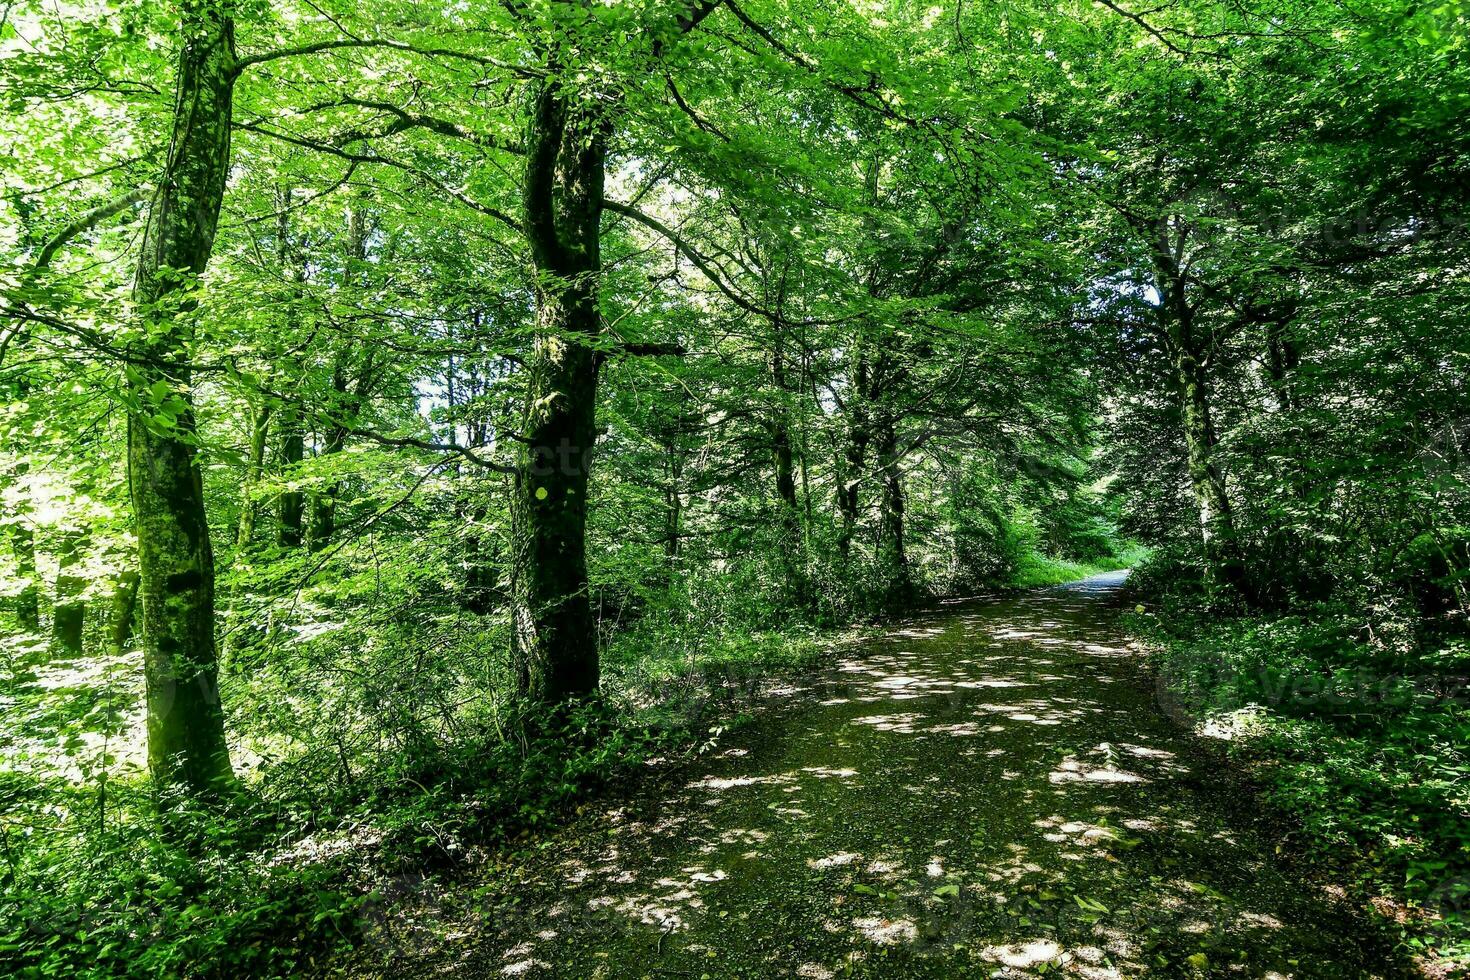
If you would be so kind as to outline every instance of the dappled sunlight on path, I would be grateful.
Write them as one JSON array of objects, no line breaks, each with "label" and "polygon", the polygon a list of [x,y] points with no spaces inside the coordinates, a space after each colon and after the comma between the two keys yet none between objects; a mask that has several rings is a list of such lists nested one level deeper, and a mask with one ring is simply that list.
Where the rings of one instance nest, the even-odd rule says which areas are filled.
[{"label": "dappled sunlight on path", "polygon": [[1157,709],[1113,620],[1120,574],[998,601],[952,604],[858,651],[806,682],[792,704],[731,737],[681,788],[611,810],[523,870],[524,879],[444,946],[437,961],[403,968],[420,975],[611,977],[777,977],[1156,976],[1347,977],[1396,975],[1375,941],[1313,890],[1277,868],[1273,848],[1222,792],[1199,749]]}]

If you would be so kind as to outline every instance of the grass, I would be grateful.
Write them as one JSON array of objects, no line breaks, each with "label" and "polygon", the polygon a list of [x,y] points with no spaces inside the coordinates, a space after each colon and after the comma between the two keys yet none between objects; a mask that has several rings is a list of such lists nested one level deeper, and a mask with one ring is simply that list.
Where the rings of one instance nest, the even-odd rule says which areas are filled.
[{"label": "grass", "polygon": [[1051,558],[1034,552],[1022,559],[1013,581],[1014,585],[1022,588],[1039,587],[1062,584],[1086,578],[1093,575],[1134,567],[1147,557],[1147,550],[1137,545],[1130,545],[1119,552],[1116,556],[1089,562],[1083,562]]}]

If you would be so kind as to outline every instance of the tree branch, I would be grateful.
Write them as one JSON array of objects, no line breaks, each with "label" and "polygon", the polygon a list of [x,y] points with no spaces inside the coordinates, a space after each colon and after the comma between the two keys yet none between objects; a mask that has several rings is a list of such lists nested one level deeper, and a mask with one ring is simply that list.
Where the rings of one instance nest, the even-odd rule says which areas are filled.
[{"label": "tree branch", "polygon": [[56,253],[74,238],[147,197],[153,188],[145,184],[113,200],[86,212],[56,233],[40,250],[30,273],[30,277],[47,270]]},{"label": "tree branch", "polygon": [[413,113],[390,102],[344,97],[330,102],[319,103],[301,110],[304,114],[342,106],[352,106],[371,109],[391,114],[398,119],[399,125],[392,130],[396,133],[408,128],[422,128],[479,146],[492,148],[522,156],[526,151],[520,144],[487,134],[471,131],[451,121],[437,117]]},{"label": "tree branch", "polygon": [[[393,167],[416,177],[467,207],[500,221],[519,233],[521,225],[507,213],[488,205],[483,204],[444,184],[420,169],[398,160],[373,153],[357,153],[343,149],[339,146],[308,139],[270,129],[251,123],[233,123],[234,127],[288,143],[306,149],[328,154],[352,162]],[[355,134],[348,134],[347,143],[369,138]],[[402,130],[389,128],[388,134]]]},{"label": "tree branch", "polygon": [[758,306],[737,292],[726,283],[723,275],[715,271],[710,262],[677,232],[658,220],[637,209],[610,199],[604,199],[603,206],[605,210],[622,215],[651,229],[666,239],[682,254],[728,299],[743,310],[770,319],[776,319],[776,315]]},{"label": "tree branch", "polygon": [[463,60],[483,66],[496,68],[524,78],[538,77],[541,73],[533,69],[508,64],[493,58],[448,48],[422,47],[405,42],[378,38],[344,38],[298,45],[236,59],[232,74],[237,77],[246,69],[281,59],[306,56],[344,49],[386,49],[432,57],[440,57]]}]

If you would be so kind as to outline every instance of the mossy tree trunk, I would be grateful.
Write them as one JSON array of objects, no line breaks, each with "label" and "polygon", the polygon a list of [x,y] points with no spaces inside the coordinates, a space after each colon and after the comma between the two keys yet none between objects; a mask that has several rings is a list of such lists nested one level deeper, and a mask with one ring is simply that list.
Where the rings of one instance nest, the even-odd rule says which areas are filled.
[{"label": "mossy tree trunk", "polygon": [[[307,527],[308,550],[315,553],[326,549],[332,542],[336,529],[336,507],[341,488],[341,482],[335,479],[310,496],[310,517]],[[319,456],[325,459],[330,459],[342,453],[346,445],[348,430],[340,421],[334,420],[327,425]],[[334,372],[334,395],[339,401],[346,397],[344,374],[340,368]],[[345,406],[337,411],[349,411]]]},{"label": "mossy tree trunk", "polygon": [[[350,340],[334,353],[332,377],[332,401],[319,455],[327,459],[340,455],[346,448],[350,430],[369,395],[377,370],[373,350],[357,351]],[[311,496],[308,529],[308,549],[319,553],[332,543],[336,530],[337,507],[342,488],[341,480],[331,479],[325,487]],[[372,225],[372,216],[365,197],[349,210],[345,257],[345,285],[356,285],[367,261],[367,243]]]},{"label": "mossy tree trunk", "polygon": [[[529,94],[522,190],[522,228],[535,269],[536,331],[525,365],[527,383],[520,456],[512,492],[512,651],[520,692],[536,701],[554,704],[595,694],[600,678],[596,630],[590,602],[586,555],[587,493],[596,431],[595,414],[600,355],[595,346],[600,332],[601,224],[609,140],[618,96],[572,80],[599,75],[567,63],[567,58],[582,58],[606,44],[621,46],[628,41],[622,34],[607,35],[585,0],[553,0],[551,21],[557,34],[546,45],[547,73]],[[670,39],[689,32],[720,5],[719,0],[685,0],[648,33],[652,59],[662,58]]]},{"label": "mossy tree trunk", "polygon": [[1209,374],[1212,335],[1196,321],[1196,310],[1189,297],[1189,282],[1183,261],[1190,228],[1185,221],[1160,218],[1150,224],[1158,301],[1157,334],[1172,359],[1180,407],[1188,476],[1198,512],[1207,581],[1237,582],[1240,573],[1233,511],[1217,456],[1218,440],[1210,399]]},{"label": "mossy tree trunk", "polygon": [[685,459],[677,435],[670,433],[663,441],[663,450],[665,514],[663,544],[671,570],[675,569],[682,547],[683,482]]},{"label": "mossy tree trunk", "polygon": [[[276,258],[282,280],[289,285],[280,293],[280,304],[283,316],[283,332],[287,344],[293,343],[298,331],[304,272],[298,259],[290,221],[291,187],[283,186],[277,192]],[[280,474],[291,480],[297,479],[305,451],[305,431],[302,407],[298,401],[289,398],[280,408],[278,419],[277,469]],[[300,548],[304,539],[306,500],[302,491],[289,487],[276,498],[277,542],[280,547],[288,549]],[[287,383],[303,384],[305,373],[299,354],[292,359]]]},{"label": "mossy tree trunk", "polygon": [[783,339],[778,331],[775,340],[776,345],[771,358],[771,375],[778,403],[770,423],[770,429],[777,496],[782,505],[781,516],[782,525],[793,542],[798,539],[800,505],[797,498],[796,483],[796,461],[789,410],[790,388],[783,348]]},{"label": "mossy tree trunk", "polygon": [[844,563],[848,561],[861,509],[861,487],[871,437],[867,403],[869,379],[869,365],[860,340],[859,350],[855,360],[850,387],[844,408],[847,416],[847,431],[838,468],[842,476],[837,488],[836,503],[840,518],[837,542],[839,554]]},{"label": "mossy tree trunk", "polygon": [[1266,369],[1272,392],[1279,410],[1283,412],[1293,411],[1296,407],[1291,384],[1292,376],[1300,365],[1302,356],[1299,342],[1293,334],[1293,323],[1299,310],[1299,302],[1294,300],[1281,305],[1266,321]]},{"label": "mossy tree trunk", "polygon": [[246,549],[252,544],[260,508],[256,493],[264,472],[264,461],[272,408],[270,401],[263,401],[252,414],[249,450],[242,488],[239,520],[235,541],[237,549]]},{"label": "mossy tree trunk", "polygon": [[609,123],[593,100],[548,80],[535,93],[527,140],[527,159],[523,184],[525,229],[536,271],[537,329],[533,348],[526,362],[527,384],[522,453],[513,491],[515,554],[513,601],[515,661],[521,692],[540,702],[555,703],[595,693],[599,682],[597,638],[589,599],[585,541],[588,481],[594,440],[598,363],[594,343],[599,332],[600,227]]},{"label": "mossy tree trunk", "polygon": [[[16,522],[11,526],[11,545],[16,565],[16,574],[23,585],[15,598],[15,612],[18,626],[25,632],[35,633],[40,627],[39,602],[40,589],[37,574],[34,532],[29,523],[31,509],[23,496],[22,503],[17,506]],[[16,466],[17,473],[23,473],[22,466]]]},{"label": "mossy tree trunk", "polygon": [[128,467],[138,542],[150,769],[158,787],[178,787],[194,798],[215,797],[233,781],[218,689],[214,599],[215,571],[197,453],[189,360],[193,336],[192,311],[182,294],[210,259],[230,164],[230,121],[235,60],[232,21],[226,4],[185,1],[172,136],[165,169],[152,199],[134,285],[134,297],[146,334],[133,352],[132,397],[135,403],[128,424]]},{"label": "mossy tree trunk", "polygon": [[[304,429],[299,405],[288,403],[279,411],[280,426],[277,464],[280,474],[290,479],[296,478],[304,456]],[[276,502],[277,542],[280,547],[291,549],[299,548],[303,541],[305,502],[303,493],[296,489],[287,489],[279,494]]]},{"label": "mossy tree trunk", "polygon": [[138,597],[140,576],[136,569],[129,569],[119,573],[114,582],[108,628],[110,651],[120,652],[126,649],[131,642],[133,635]]},{"label": "mossy tree trunk", "polygon": [[[332,401],[319,455],[323,459],[329,460],[343,453],[358,415],[367,402],[381,366],[372,351],[368,351],[356,365],[356,378],[349,376],[353,354],[349,349],[338,352],[333,368]],[[310,516],[308,527],[308,546],[311,551],[318,552],[328,547],[333,540],[336,530],[337,507],[343,486],[341,479],[331,479],[324,488],[311,495]]]},{"label": "mossy tree trunk", "polygon": [[786,590],[792,602],[800,609],[813,606],[814,596],[807,564],[807,554],[803,531],[801,506],[797,493],[798,453],[793,432],[791,404],[793,389],[785,348],[786,339],[782,324],[778,323],[774,338],[774,347],[771,360],[771,377],[778,402],[770,422],[770,429],[781,542],[780,556],[786,581]]},{"label": "mossy tree trunk", "polygon": [[1200,518],[1202,540],[1207,560],[1216,565],[1228,553],[1234,542],[1234,518],[1223,476],[1216,459],[1218,437],[1212,416],[1207,376],[1198,359],[1188,353],[1176,355],[1176,369],[1182,404],[1183,430],[1187,452],[1187,467]]}]

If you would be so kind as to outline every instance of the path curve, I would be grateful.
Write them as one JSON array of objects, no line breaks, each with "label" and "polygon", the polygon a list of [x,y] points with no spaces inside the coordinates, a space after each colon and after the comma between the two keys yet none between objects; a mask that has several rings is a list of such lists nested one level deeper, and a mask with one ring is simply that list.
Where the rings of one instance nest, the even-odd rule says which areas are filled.
[{"label": "path curve", "polygon": [[1274,843],[1252,824],[1250,802],[1231,789],[1200,746],[1161,711],[1115,621],[1123,572],[1004,599],[950,604],[842,657],[836,667],[812,677],[777,710],[731,736],[684,782],[589,819],[521,869],[515,886],[466,905],[434,960],[399,959],[402,975],[566,977],[1005,977],[1062,975],[1089,978],[1151,976],[1324,977],[1399,976],[1381,940],[1278,865]]}]

